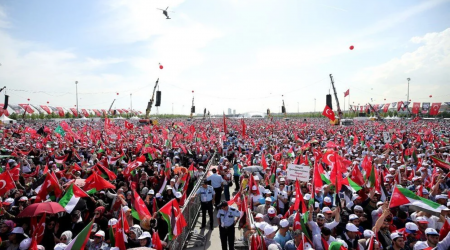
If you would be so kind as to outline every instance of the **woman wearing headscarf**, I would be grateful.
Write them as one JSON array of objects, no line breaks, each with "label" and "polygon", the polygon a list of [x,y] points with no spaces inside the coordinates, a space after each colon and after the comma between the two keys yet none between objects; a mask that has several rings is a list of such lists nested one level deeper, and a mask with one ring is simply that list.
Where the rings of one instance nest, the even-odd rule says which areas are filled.
[{"label": "woman wearing headscarf", "polygon": [[0,224],[0,237],[2,241],[8,240],[8,236],[14,228],[15,224],[13,221],[9,220],[5,220],[4,222]]},{"label": "woman wearing headscarf", "polygon": [[101,229],[99,230],[107,231],[108,227],[108,220],[104,215],[106,208],[102,206],[98,207],[94,210],[94,215],[95,221],[93,222],[97,223],[98,227]]},{"label": "woman wearing headscarf", "polygon": [[61,235],[58,242],[63,243],[67,245],[71,242],[72,238],[72,234],[73,235],[71,231],[64,231]]},{"label": "woman wearing headscarf", "polygon": [[127,244],[127,248],[130,248],[139,247],[140,245],[138,238],[141,236],[142,232],[142,231],[140,227],[141,226],[135,225],[131,227],[130,226],[128,240]]},{"label": "woman wearing headscarf", "polygon": [[19,249],[19,248],[21,241],[25,239],[26,237],[24,233],[23,228],[19,227],[15,227],[11,232],[8,237],[8,240],[3,242],[2,245],[2,249],[11,250],[15,250]]}]

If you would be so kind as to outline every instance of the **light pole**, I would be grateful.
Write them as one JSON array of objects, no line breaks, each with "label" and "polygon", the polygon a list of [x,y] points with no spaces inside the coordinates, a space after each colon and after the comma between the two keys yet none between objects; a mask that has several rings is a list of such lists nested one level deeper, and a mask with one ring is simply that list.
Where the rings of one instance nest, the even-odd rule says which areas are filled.
[{"label": "light pole", "polygon": [[130,117],[132,117],[132,93],[130,93]]},{"label": "light pole", "polygon": [[299,112],[299,102],[297,102],[298,106],[298,114]]},{"label": "light pole", "polygon": [[75,81],[76,87],[76,99],[77,113],[77,117],[79,113],[78,110],[79,107],[78,102],[78,96],[77,87],[78,81]]},{"label": "light pole", "polygon": [[316,104],[316,98],[314,98],[314,112],[315,114]]},{"label": "light pole", "polygon": [[408,84],[408,88],[407,92],[408,90],[407,95],[407,102],[409,102],[409,86],[410,78],[407,78]]}]

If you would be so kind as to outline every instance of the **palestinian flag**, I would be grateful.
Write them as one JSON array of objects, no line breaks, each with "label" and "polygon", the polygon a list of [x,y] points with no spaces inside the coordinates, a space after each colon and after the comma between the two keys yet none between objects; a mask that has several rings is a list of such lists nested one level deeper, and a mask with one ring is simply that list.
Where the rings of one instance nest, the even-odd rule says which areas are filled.
[{"label": "palestinian flag", "polygon": [[55,155],[54,159],[57,164],[62,164],[67,160],[68,156],[68,154],[67,154],[63,156],[57,156]]},{"label": "palestinian flag", "polygon": [[116,157],[114,157],[108,156],[108,164],[111,165],[115,165],[117,161],[123,158],[124,157],[124,153],[122,151],[122,154]]},{"label": "palestinian flag", "polygon": [[345,246],[343,245],[344,244],[338,241],[333,241],[329,246],[328,250],[346,250]]},{"label": "palestinian flag", "polygon": [[427,199],[421,197],[409,190],[400,186],[395,186],[390,202],[390,208],[399,206],[407,204],[411,206],[414,206],[423,211],[424,210],[426,211],[440,213],[442,209],[445,209],[446,207]]},{"label": "palestinian flag", "polygon": [[354,182],[351,178],[348,177],[346,178],[342,181],[343,186],[344,185],[345,185],[351,190],[355,193],[362,189],[362,187],[358,184]]},{"label": "palestinian flag", "polygon": [[431,158],[436,165],[436,166],[447,169],[448,170],[450,170],[450,163],[438,158],[434,156],[431,156]]},{"label": "palestinian flag", "polygon": [[92,229],[93,221],[93,220],[69,243],[65,249],[66,250],[75,250],[84,249],[84,248],[86,244],[89,239],[90,233]]},{"label": "palestinian flag", "polygon": [[177,237],[181,233],[183,229],[187,224],[176,199],[172,199],[172,200],[162,207],[159,212],[162,216],[163,219],[167,222],[169,229],[169,233],[168,237],[170,241]]},{"label": "palestinian flag", "polygon": [[294,158],[295,157],[295,153],[293,151],[293,147],[291,147],[288,152],[288,157]]},{"label": "palestinian flag", "polygon": [[66,210],[66,212],[70,214],[76,206],[81,198],[89,196],[80,188],[72,183],[67,189],[65,194],[58,203]]}]

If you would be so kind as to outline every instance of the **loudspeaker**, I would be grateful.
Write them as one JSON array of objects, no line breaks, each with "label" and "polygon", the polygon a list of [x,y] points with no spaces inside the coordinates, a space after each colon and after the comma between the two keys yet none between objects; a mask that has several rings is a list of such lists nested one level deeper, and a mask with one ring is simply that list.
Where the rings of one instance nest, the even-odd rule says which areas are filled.
[{"label": "loudspeaker", "polygon": [[191,109],[191,113],[195,113],[195,106],[192,106]]},{"label": "loudspeaker", "polygon": [[267,109],[267,115],[270,115],[270,109]]},{"label": "loudspeaker", "polygon": [[150,110],[151,106],[151,102],[148,102],[148,104],[146,110],[146,111]]},{"label": "loudspeaker", "polygon": [[286,113],[286,111],[285,106],[282,106],[282,113]]},{"label": "loudspeaker", "polygon": [[5,95],[4,103],[3,108],[5,111],[7,109],[8,105],[9,96],[7,95]]},{"label": "loudspeaker", "polygon": [[116,115],[117,114],[117,110],[113,110],[113,115]]},{"label": "loudspeaker", "polygon": [[206,108],[204,108],[204,115],[206,115]]},{"label": "loudspeaker", "polygon": [[161,91],[156,91],[156,99],[155,106],[158,107],[160,106],[161,102]]},{"label": "loudspeaker", "polygon": [[332,104],[332,98],[331,94],[327,94],[329,95],[326,95],[326,105],[331,109],[333,109]]}]

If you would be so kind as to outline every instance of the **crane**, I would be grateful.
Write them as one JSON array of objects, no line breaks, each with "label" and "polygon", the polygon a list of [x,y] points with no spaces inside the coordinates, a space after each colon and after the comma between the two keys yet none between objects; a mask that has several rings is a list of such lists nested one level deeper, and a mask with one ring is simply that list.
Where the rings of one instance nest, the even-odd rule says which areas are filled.
[{"label": "crane", "polygon": [[334,83],[333,77],[331,73],[329,76],[330,76],[332,88],[333,88],[334,94],[336,100],[337,108],[339,119],[335,124],[338,125],[340,120],[342,119],[342,115],[343,115],[342,111],[341,111],[339,102],[336,90]]},{"label": "crane", "polygon": [[149,102],[148,103],[145,115],[145,119],[143,119],[139,120],[139,122],[144,124],[148,124],[153,123],[149,120],[149,116],[151,109],[152,105],[154,101],[155,92],[157,88],[159,80],[159,77],[156,81],[153,91],[152,96]]}]

